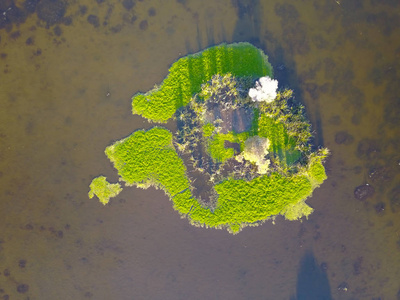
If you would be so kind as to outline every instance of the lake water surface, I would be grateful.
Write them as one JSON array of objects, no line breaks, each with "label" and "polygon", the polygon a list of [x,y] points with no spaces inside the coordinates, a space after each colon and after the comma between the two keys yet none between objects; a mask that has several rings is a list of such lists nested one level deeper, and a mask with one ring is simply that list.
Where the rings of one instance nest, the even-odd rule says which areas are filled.
[{"label": "lake water surface", "polygon": [[[59,0],[1,0],[0,8],[0,299],[280,299],[400,299],[400,54],[400,2],[396,0],[304,0],[300,1],[190,0],[165,1],[157,0],[73,0],[66,2]],[[307,201],[315,210],[308,220],[289,222],[280,217],[259,227],[249,228],[234,236],[225,231],[193,227],[173,210],[172,204],[161,190],[127,188],[106,207],[87,196],[91,179],[102,174],[115,183],[118,174],[104,154],[105,147],[139,129],[154,126],[141,117],[132,115],[130,99],[137,92],[145,92],[164,79],[172,62],[181,57],[219,43],[248,41],[264,50],[269,57],[281,86],[293,88],[297,99],[305,105],[315,133],[315,143],[329,148],[333,152],[326,164],[328,179]],[[355,199],[354,190],[366,184],[372,186],[375,192],[363,200]],[[172,121],[166,126],[173,130],[176,124]]]}]

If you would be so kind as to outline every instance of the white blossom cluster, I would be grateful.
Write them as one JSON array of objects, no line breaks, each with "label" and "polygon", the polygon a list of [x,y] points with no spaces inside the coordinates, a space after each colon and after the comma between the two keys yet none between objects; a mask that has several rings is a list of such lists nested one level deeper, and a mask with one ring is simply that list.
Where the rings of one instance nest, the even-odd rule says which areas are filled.
[{"label": "white blossom cluster", "polygon": [[248,94],[252,101],[256,102],[260,102],[264,101],[267,102],[271,102],[275,99],[277,95],[278,81],[270,78],[271,77],[265,76],[267,77],[262,77],[257,81],[256,82],[255,87],[250,89]]}]

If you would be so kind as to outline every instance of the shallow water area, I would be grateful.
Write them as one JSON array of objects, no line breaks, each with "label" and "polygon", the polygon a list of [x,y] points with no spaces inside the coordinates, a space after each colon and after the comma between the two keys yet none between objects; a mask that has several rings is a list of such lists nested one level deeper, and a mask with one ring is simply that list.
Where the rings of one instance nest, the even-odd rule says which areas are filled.
[{"label": "shallow water area", "polygon": [[[394,0],[290,1],[245,1],[241,0],[205,1],[188,0],[168,1],[145,0],[49,1],[7,1],[0,3],[0,105],[0,298],[11,299],[318,299],[400,299],[400,197],[399,62],[400,56],[399,25],[400,3]],[[106,206],[88,197],[88,186],[95,176],[102,174],[114,183],[119,179],[103,151],[107,146],[139,129],[153,127],[145,119],[131,114],[131,96],[138,92],[145,92],[164,79],[172,62],[181,57],[219,43],[247,41],[262,49],[268,56],[280,86],[294,89],[296,98],[304,104],[315,131],[315,143],[333,151],[326,164],[328,178],[307,202],[316,210],[307,220],[291,222],[280,218],[232,236],[225,231],[193,227],[173,210],[172,204],[161,190],[127,187]],[[165,126],[175,132],[177,123],[170,120]]]}]

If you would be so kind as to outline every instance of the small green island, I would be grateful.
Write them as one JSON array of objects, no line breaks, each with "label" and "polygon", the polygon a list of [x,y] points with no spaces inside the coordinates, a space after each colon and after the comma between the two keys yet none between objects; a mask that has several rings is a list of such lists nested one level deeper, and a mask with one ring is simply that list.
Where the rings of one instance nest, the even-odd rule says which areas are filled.
[{"label": "small green island", "polygon": [[[118,171],[121,181],[127,186],[133,185],[143,188],[153,187],[162,189],[172,202],[175,210],[193,225],[210,228],[225,229],[234,234],[247,226],[256,226],[279,215],[289,220],[296,220],[311,215],[313,209],[304,202],[321,183],[327,178],[323,164],[330,151],[324,148],[317,149],[309,142],[312,137],[309,122],[305,116],[304,107],[294,100],[292,89],[278,89],[278,82],[273,79],[273,69],[263,51],[248,43],[235,43],[218,45],[179,59],[169,68],[169,73],[162,83],[146,93],[138,93],[132,97],[132,112],[158,124],[148,130],[139,130],[107,147],[105,153]],[[108,183],[104,176],[95,177],[90,185],[89,198],[97,196],[102,204],[107,204],[110,198],[118,195],[123,190],[120,183]],[[172,118],[176,120],[177,130],[173,132],[161,126]]]}]

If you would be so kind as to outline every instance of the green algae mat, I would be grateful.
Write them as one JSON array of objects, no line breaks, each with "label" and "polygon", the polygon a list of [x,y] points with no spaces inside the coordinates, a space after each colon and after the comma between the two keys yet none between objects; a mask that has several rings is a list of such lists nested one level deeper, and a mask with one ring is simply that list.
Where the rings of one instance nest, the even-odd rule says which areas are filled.
[{"label": "green algae mat", "polygon": [[[89,198],[96,196],[105,205],[122,191],[122,185],[146,188],[153,187],[162,189],[171,200],[176,211],[193,225],[210,228],[225,229],[232,233],[237,233],[246,226],[255,226],[281,215],[290,220],[297,220],[310,214],[314,210],[304,202],[326,178],[323,162],[330,152],[325,148],[314,150],[310,142],[311,134],[310,125],[304,114],[304,108],[294,98],[291,90],[278,88],[278,82],[273,79],[273,71],[266,55],[259,49],[248,43],[218,45],[180,59],[173,63],[167,76],[161,84],[144,94],[138,93],[132,97],[132,112],[142,116],[157,124],[149,130],[139,130],[107,147],[105,153],[118,171],[121,183],[108,183],[104,176],[95,177],[90,185]],[[173,133],[161,125],[172,118],[177,124],[177,131]]]}]

